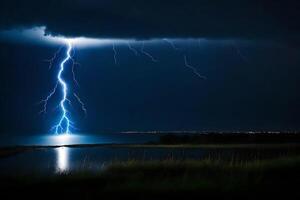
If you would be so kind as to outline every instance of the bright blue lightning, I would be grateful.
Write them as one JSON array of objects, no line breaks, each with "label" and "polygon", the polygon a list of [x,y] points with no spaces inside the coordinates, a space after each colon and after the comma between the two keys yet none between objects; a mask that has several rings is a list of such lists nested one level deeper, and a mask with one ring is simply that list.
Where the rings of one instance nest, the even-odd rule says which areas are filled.
[{"label": "bright blue lightning", "polygon": [[68,115],[69,112],[68,111],[66,107],[66,102],[70,102],[67,97],[68,95],[68,86],[66,82],[62,77],[62,73],[64,72],[66,62],[71,59],[71,54],[70,54],[72,50],[72,45],[70,41],[67,41],[68,47],[65,59],[61,62],[60,67],[60,69],[57,75],[57,79],[60,87],[62,91],[62,98],[59,105],[62,113],[58,122],[52,129],[54,129],[56,134],[57,134],[67,133],[65,134],[71,133],[70,127],[71,128],[72,127],[72,123]]},{"label": "bright blue lightning", "polygon": [[44,109],[40,111],[40,115],[42,113],[47,113],[47,106],[48,102],[50,99],[56,92],[58,84],[58,81],[55,86],[48,96],[44,99],[40,101],[42,102],[39,103],[44,103],[43,108]]},{"label": "bright blue lightning", "polygon": [[[79,87],[78,81],[76,79],[74,68],[76,65],[80,65],[73,57],[75,53],[73,46],[73,40],[67,38],[65,41],[67,47],[64,59],[60,63],[56,78],[56,83],[54,88],[50,92],[46,98],[41,101],[43,104],[43,109],[39,112],[46,114],[47,112],[48,101],[57,94],[58,90],[61,90],[62,95],[58,107],[61,113],[58,122],[51,129],[57,134],[67,134],[71,133],[71,131],[75,129],[71,120],[70,113],[68,109],[68,105],[72,106],[71,102],[71,98],[75,98],[81,107],[86,117],[87,110],[83,102],[80,98],[74,91],[71,93],[72,88],[69,88],[68,83],[63,77],[63,73],[65,73],[65,69],[67,64],[69,64],[71,68],[70,71],[72,71],[73,81]],[[49,59],[49,65],[52,66],[59,54],[60,49],[55,53],[53,58]]]},{"label": "bright blue lightning", "polygon": [[[80,40],[73,38],[75,39],[64,39],[66,46],[66,52],[64,57],[59,66],[59,69],[57,73],[55,86],[50,92],[46,98],[41,101],[43,104],[43,110],[39,113],[47,113],[48,102],[52,97],[56,95],[58,91],[61,91],[61,98],[59,102],[58,108],[60,111],[60,115],[57,123],[53,126],[51,130],[54,130],[55,134],[69,134],[75,129],[74,124],[71,119],[71,112],[67,109],[71,106],[71,100],[76,100],[86,116],[87,112],[85,105],[76,92],[74,88],[68,86],[68,81],[64,80],[63,75],[65,73],[67,65],[70,66],[70,70],[72,73],[73,81],[79,89],[79,84],[76,78],[74,69],[76,65],[81,65],[74,60],[75,51],[72,45],[77,45]],[[149,58],[152,62],[156,63],[160,62],[148,52],[145,49],[145,42],[143,41],[140,49],[136,49],[127,41],[128,48],[137,56],[139,55],[143,55]],[[188,61],[187,56],[183,53],[184,63],[185,67],[189,68],[197,76],[202,79],[208,79],[199,73],[196,67],[192,66]],[[46,60],[49,64],[49,70],[53,67],[56,62],[56,59],[62,54],[61,52],[62,46],[54,55],[51,59]],[[113,54],[115,64],[118,64],[117,57],[118,53],[116,48],[115,43],[112,43]],[[163,41],[167,42],[176,51],[181,52],[181,49],[176,46],[173,42],[173,40],[164,39]],[[242,53],[237,49],[239,54]]]}]

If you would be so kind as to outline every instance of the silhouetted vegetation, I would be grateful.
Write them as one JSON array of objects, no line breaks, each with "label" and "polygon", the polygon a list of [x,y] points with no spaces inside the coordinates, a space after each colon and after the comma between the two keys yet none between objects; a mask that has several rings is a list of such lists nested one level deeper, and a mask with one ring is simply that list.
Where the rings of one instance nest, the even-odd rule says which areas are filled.
[{"label": "silhouetted vegetation", "polygon": [[143,162],[137,161],[118,162],[109,166],[102,172],[97,173],[79,172],[62,174],[51,177],[37,177],[33,176],[29,177],[2,178],[0,184],[1,192],[2,196],[7,195],[10,199],[17,196],[41,199],[60,199],[64,198],[73,199],[89,199],[93,198],[118,199],[123,199],[127,198],[134,199],[161,199],[166,198],[179,199],[193,197],[214,199],[215,198],[229,199],[236,198],[251,199],[265,196],[269,198],[273,196],[287,195],[295,197],[299,197],[300,171],[300,157],[289,157],[266,161],[232,162],[220,160],[208,159],[201,161],[187,160],[183,161],[177,160],[153,161],[147,161]]},{"label": "silhouetted vegetation", "polygon": [[[130,154],[130,148],[169,148],[170,156],[157,160],[146,159],[142,160],[129,160],[122,162],[117,160],[104,167],[103,171],[92,172],[87,169],[45,176],[36,174],[27,175],[5,176],[0,177],[0,185],[1,199],[25,198],[38,199],[144,199],[185,199],[189,198],[202,199],[253,199],[279,197],[286,198],[292,195],[295,199],[300,198],[300,192],[298,188],[300,181],[300,135],[295,133],[258,133],[254,134],[244,133],[210,133],[208,134],[164,134],[158,143],[144,144],[129,144],[123,145],[113,144],[103,145],[99,144],[87,145],[70,145],[69,148],[89,148],[103,146],[110,148],[119,147],[127,147],[128,154]],[[54,148],[58,146],[29,146],[21,147],[1,148],[0,156],[10,156],[25,151],[43,148]],[[199,148],[203,149],[201,158],[191,160],[184,156],[187,148]],[[182,148],[182,156],[175,158],[171,150]]]}]

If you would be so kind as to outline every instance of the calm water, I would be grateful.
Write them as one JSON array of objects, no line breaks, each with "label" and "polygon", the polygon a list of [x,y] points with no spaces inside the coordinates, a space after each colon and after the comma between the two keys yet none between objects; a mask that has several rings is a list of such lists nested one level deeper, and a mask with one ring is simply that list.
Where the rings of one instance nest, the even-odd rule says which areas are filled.
[{"label": "calm water", "polygon": [[0,159],[0,174],[7,174],[20,175],[33,173],[36,174],[42,174],[57,173],[67,171],[85,170],[96,171],[103,169],[106,165],[116,161],[139,160],[158,160],[171,158],[176,159],[190,158],[191,159],[197,159],[203,157],[204,151],[200,149],[177,149],[155,148],[138,148],[116,147],[83,147],[79,148],[69,147],[59,147],[57,148],[44,148],[39,150],[29,151],[18,154],[8,157]]},{"label": "calm water", "polygon": [[[60,148],[43,148],[39,150],[32,151],[28,151],[8,157],[0,158],[0,175],[18,175],[34,173],[37,174],[45,174],[84,169],[96,171],[114,160],[128,160],[129,150],[123,148],[119,149],[103,148],[104,147],[96,148],[76,148],[62,147]],[[78,135],[74,134],[66,136],[64,135],[60,136],[52,135],[30,136],[7,136],[0,138],[0,147],[7,147],[22,145],[29,146],[33,145],[44,146],[82,144],[139,144],[152,141],[156,141],[159,139],[159,135],[151,134],[134,134],[116,133],[114,134],[108,134],[90,135],[84,134]],[[137,158],[144,154],[139,151],[136,153]]]},{"label": "calm water", "polygon": [[151,134],[117,133],[111,133],[109,134],[99,134],[95,135],[81,134],[73,134],[66,137],[63,135],[60,136],[54,135],[26,136],[22,136],[10,135],[1,136],[0,141],[0,147],[8,146],[25,145],[57,145],[80,144],[113,144],[111,143],[118,144],[138,144],[153,141],[158,141],[160,135],[156,134]]},{"label": "calm water", "polygon": [[[300,155],[300,149],[298,146],[294,147],[266,148],[262,147],[258,148],[172,148],[140,148],[120,147],[98,146],[96,147],[58,147],[40,148],[36,150],[27,151],[7,157],[0,158],[0,175],[11,175],[13,176],[33,174],[44,175],[49,175],[57,173],[84,170],[95,172],[100,171],[113,162],[133,160],[139,160],[143,161],[150,160],[157,160],[174,159],[179,160],[190,159],[199,160],[207,158],[215,158],[219,159],[245,161],[256,159],[260,159],[273,158],[285,155]],[[19,138],[11,141],[10,145],[56,145],[79,144],[90,144],[95,143],[99,144],[120,143],[127,144],[141,143],[158,140],[159,136],[150,134],[145,135],[135,134],[109,134],[111,135],[89,136],[85,135],[59,136],[46,136]]]},{"label": "calm water", "polygon": [[157,160],[174,159],[179,160],[190,159],[199,160],[207,158],[227,159],[228,160],[235,159],[241,161],[279,157],[280,156],[290,154],[295,154],[299,155],[299,149],[234,149],[229,149],[227,148],[221,149],[185,148],[141,148],[119,147],[109,147],[101,146],[99,147],[82,147],[78,148],[72,147],[45,148],[37,150],[25,152],[8,157],[0,159],[0,175],[25,175],[32,174],[47,175],[64,172],[69,172],[83,170],[94,172],[100,171],[110,164],[117,161],[139,160],[143,161],[148,160]]}]

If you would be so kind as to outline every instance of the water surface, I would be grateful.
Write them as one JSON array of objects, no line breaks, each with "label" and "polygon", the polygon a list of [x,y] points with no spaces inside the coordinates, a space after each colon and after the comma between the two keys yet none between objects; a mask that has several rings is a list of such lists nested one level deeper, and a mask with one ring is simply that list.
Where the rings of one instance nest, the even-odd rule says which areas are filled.
[{"label": "water surface", "polygon": [[40,148],[27,151],[0,159],[0,175],[27,175],[29,174],[48,175],[65,172],[82,171],[99,172],[111,163],[134,160],[142,161],[163,160],[190,160],[215,159],[219,159],[231,161],[246,162],[250,160],[269,159],[289,155],[300,155],[300,150],[298,147],[263,148],[205,148],[201,147],[193,148],[182,148],[146,147],[141,147],[119,146],[114,146],[77,147],[56,147]]},{"label": "water surface", "polygon": [[95,135],[89,134],[79,134],[59,135],[50,134],[40,135],[2,135],[0,139],[0,147],[23,145],[31,146],[32,145],[59,145],[82,144],[139,144],[154,141],[158,141],[160,136],[159,134],[133,133],[111,133],[107,134],[99,134]]}]

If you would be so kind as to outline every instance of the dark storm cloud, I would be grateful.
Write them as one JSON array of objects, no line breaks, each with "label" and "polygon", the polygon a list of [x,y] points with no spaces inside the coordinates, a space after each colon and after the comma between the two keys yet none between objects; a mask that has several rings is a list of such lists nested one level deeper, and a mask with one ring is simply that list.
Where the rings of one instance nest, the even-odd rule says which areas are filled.
[{"label": "dark storm cloud", "polygon": [[173,37],[185,38],[190,37],[219,38],[255,38],[294,39],[299,36],[299,17],[300,3],[297,1],[238,0],[219,1],[205,0],[153,0],[149,1],[133,0],[105,0],[101,1],[93,0],[59,0],[45,1],[29,0],[25,1],[9,0],[10,1],[2,0],[0,3],[0,29],[6,29],[18,27],[28,27],[46,25],[48,33],[56,35],[119,38],[150,38]]}]

